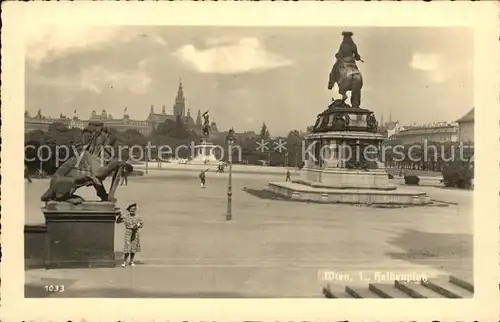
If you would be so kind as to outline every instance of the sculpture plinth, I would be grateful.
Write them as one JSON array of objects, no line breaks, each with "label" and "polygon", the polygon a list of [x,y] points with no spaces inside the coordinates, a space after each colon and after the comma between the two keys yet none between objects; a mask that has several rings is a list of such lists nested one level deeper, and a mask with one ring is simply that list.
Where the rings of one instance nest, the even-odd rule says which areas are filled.
[{"label": "sculpture plinth", "polygon": [[[301,180],[305,183],[319,183],[324,187],[339,189],[366,189],[389,190],[396,189],[389,182],[388,176],[380,159],[379,153],[383,136],[377,133],[354,131],[328,131],[313,133],[307,136],[305,144],[308,152],[306,156],[305,165],[301,172]],[[359,125],[363,120],[358,121]]]},{"label": "sculpture plinth", "polygon": [[313,128],[313,133],[317,133],[333,131],[356,131],[373,133],[377,133],[378,129],[378,125],[373,112],[369,110],[360,108],[353,108],[348,105],[337,101],[332,102],[326,110],[318,115],[317,120]]},{"label": "sculpture plinth", "polygon": [[219,161],[215,155],[215,150],[217,147],[216,145],[210,142],[206,139],[205,139],[198,145],[194,146],[194,151],[195,155],[191,162],[193,164],[215,164],[219,162]]},{"label": "sculpture plinth", "polygon": [[46,268],[78,268],[101,267],[115,267],[114,245],[115,227],[115,220],[120,211],[113,202],[85,201],[77,206],[70,203],[50,201],[42,209],[46,221],[48,242],[47,257],[45,263]]},{"label": "sculpture plinth", "polygon": [[431,201],[424,192],[410,191],[396,191],[396,186],[392,184],[382,162],[382,150],[381,145],[384,138],[378,131],[378,125],[373,112],[369,110],[360,108],[352,108],[343,102],[335,101],[326,110],[319,114],[311,134],[307,135],[305,139],[305,164],[300,173],[300,179],[290,182],[276,182],[268,184],[270,191],[294,200],[330,203],[420,205],[427,204]]}]

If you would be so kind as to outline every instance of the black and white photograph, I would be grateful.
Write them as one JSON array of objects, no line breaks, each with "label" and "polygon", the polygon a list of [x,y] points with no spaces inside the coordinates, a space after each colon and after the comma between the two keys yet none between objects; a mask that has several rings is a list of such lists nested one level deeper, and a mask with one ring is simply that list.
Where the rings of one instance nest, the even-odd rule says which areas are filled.
[{"label": "black and white photograph", "polygon": [[[480,106],[477,89],[477,31],[467,25],[445,26],[366,26],[355,23],[259,25],[126,23],[54,23],[24,28],[24,108],[24,139],[17,137],[16,149],[24,148],[22,213],[3,215],[23,217],[24,291],[24,299],[318,299],[327,304],[341,299],[455,299],[474,299],[478,288],[477,208],[492,212],[490,224],[498,226],[498,204],[478,205],[478,158],[485,157],[477,122],[485,122],[484,111],[492,111],[490,119],[498,118],[497,106]],[[498,182],[498,168],[491,169],[490,177]],[[498,153],[490,146],[492,160],[498,164]]]}]

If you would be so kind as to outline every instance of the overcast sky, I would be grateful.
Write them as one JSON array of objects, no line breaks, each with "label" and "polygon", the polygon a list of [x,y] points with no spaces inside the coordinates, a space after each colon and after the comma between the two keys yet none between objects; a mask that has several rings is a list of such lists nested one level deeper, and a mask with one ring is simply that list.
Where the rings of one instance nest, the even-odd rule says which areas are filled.
[{"label": "overcast sky", "polygon": [[327,90],[327,79],[344,30],[352,30],[364,63],[358,63],[364,78],[361,107],[375,111],[378,118],[398,120],[403,124],[453,120],[460,118],[473,106],[473,35],[471,30],[454,28],[360,28],[312,27],[308,28],[272,27],[249,28],[152,26],[148,27],[108,27],[96,28],[84,27],[37,29],[28,37],[26,53],[26,108],[32,115],[40,108],[44,115],[57,117],[61,113],[71,117],[75,108],[79,117],[88,118],[92,110],[99,112],[104,108],[115,117],[122,117],[125,105],[132,118],[142,120],[146,119],[151,103],[159,113],[163,104],[167,106],[167,112],[171,114],[179,79],[182,78],[188,107],[194,116],[198,110],[210,110],[211,117],[222,131],[234,125],[236,131],[259,130],[262,122],[266,122],[272,135],[284,134],[291,129],[304,129],[315,122],[316,115],[325,109],[333,96],[338,97],[337,86],[332,92]]}]

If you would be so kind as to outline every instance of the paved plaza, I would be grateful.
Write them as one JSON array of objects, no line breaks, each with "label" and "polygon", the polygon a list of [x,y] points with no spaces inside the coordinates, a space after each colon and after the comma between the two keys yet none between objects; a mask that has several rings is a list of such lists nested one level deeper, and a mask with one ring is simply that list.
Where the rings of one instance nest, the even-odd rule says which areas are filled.
[{"label": "paved plaza", "polygon": [[[321,288],[326,282],[321,280],[319,272],[328,271],[352,277],[350,281],[338,281],[339,285],[354,284],[367,284],[357,276],[363,271],[364,277],[377,273],[400,274],[423,274],[430,277],[446,274],[457,274],[472,279],[472,191],[422,187],[417,189],[427,192],[432,199],[447,202],[448,206],[398,208],[392,209],[345,205],[302,203],[274,199],[262,191],[269,181],[283,181],[286,174],[276,173],[261,174],[239,173],[233,174],[233,221],[225,222],[228,174],[207,173],[207,187],[201,190],[197,171],[164,171],[152,169],[144,177],[130,177],[128,186],[118,187],[118,205],[122,208],[131,203],[138,202],[138,215],[144,219],[144,227],[141,233],[142,252],[137,255],[138,266],[123,268],[67,269],[51,270],[36,269],[26,271],[26,296],[50,296],[43,289],[43,284],[65,285],[65,292],[50,295],[60,297],[321,297]],[[26,223],[44,222],[39,199],[50,181],[40,179],[26,185]],[[124,227],[117,224],[115,239],[117,262],[121,262]],[[89,199],[95,198],[93,188],[83,188],[80,194]]]}]

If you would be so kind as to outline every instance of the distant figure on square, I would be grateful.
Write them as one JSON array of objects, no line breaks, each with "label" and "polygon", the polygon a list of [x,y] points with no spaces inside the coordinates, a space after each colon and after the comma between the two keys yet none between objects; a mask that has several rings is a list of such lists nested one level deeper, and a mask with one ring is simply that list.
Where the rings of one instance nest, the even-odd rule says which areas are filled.
[{"label": "distant figure on square", "polygon": [[32,183],[32,180],[29,174],[29,170],[27,165],[25,165],[24,171],[24,175],[25,179],[27,179],[29,183]]},{"label": "distant figure on square", "polygon": [[218,167],[217,172],[220,173],[224,173],[225,163],[221,162],[218,165]]},{"label": "distant figure on square", "polygon": [[206,179],[206,175],[204,174],[209,170],[207,169],[203,170],[202,169],[199,175],[200,181],[200,186],[201,188],[205,188]]},{"label": "distant figure on square", "polygon": [[289,169],[287,169],[286,174],[286,181],[292,181],[291,178],[291,174]]},{"label": "distant figure on square", "polygon": [[121,172],[122,179],[120,185],[128,185],[128,176],[129,172],[127,168],[128,167],[122,167]]},{"label": "distant figure on square", "polygon": [[127,265],[134,266],[134,258],[136,253],[140,252],[141,248],[140,243],[140,236],[139,229],[143,228],[143,223],[142,218],[136,216],[137,208],[137,204],[133,203],[126,208],[128,214],[120,214],[115,222],[125,224],[124,247],[124,262],[121,266],[126,268]]}]

